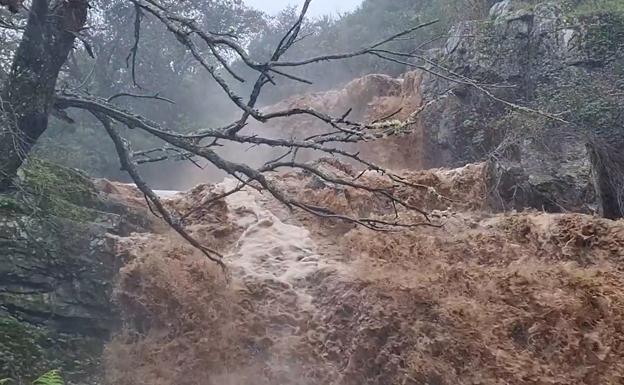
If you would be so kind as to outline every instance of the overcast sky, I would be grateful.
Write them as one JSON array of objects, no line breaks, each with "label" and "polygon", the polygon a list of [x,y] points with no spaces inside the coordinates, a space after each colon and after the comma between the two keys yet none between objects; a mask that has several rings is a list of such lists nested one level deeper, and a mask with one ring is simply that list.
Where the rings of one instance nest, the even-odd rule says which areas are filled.
[{"label": "overcast sky", "polygon": [[[344,12],[352,10],[362,3],[362,0],[312,0],[309,11],[309,15],[316,16],[327,14],[333,14],[339,12]],[[243,0],[249,5],[262,10],[270,14],[274,14],[289,5],[299,5],[303,4],[304,0]]]}]

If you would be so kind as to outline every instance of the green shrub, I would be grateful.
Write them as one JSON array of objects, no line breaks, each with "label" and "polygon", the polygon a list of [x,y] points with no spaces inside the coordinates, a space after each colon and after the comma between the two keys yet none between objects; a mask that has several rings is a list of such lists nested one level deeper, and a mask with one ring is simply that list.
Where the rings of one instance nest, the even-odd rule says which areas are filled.
[{"label": "green shrub", "polygon": [[570,9],[573,15],[578,16],[582,16],[598,14],[624,14],[624,2],[620,0],[573,0],[571,1],[566,1],[568,9]]}]

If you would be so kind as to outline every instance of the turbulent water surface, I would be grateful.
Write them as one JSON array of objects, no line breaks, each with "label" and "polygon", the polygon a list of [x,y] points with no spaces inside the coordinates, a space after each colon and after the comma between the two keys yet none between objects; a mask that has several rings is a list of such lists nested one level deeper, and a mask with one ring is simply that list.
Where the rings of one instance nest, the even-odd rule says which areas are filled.
[{"label": "turbulent water surface", "polygon": [[[410,196],[432,211],[432,218],[445,224],[443,229],[423,227],[383,233],[292,212],[266,194],[250,187],[188,217],[188,227],[195,237],[223,252],[228,269],[226,274],[168,231],[117,239],[118,254],[130,261],[122,271],[116,293],[127,327],[107,348],[106,361],[110,383],[266,385],[448,384],[463,383],[499,384],[502,377],[510,384],[545,381],[561,384],[596,383],[615,384],[624,371],[622,343],[624,300],[620,295],[624,280],[617,272],[624,252],[624,224],[578,215],[531,213],[496,215],[484,212],[483,165],[470,165],[461,169],[414,172],[406,175],[414,183],[433,183],[433,189]],[[276,176],[276,182],[296,196],[304,196],[311,201],[363,215],[392,215],[393,211],[366,194],[319,185],[308,175],[292,173]],[[182,194],[159,192],[172,208],[182,212],[236,185],[234,179],[215,185],[204,185]],[[369,173],[362,177],[372,184],[381,177]],[[326,172],[343,172],[326,164]]]}]

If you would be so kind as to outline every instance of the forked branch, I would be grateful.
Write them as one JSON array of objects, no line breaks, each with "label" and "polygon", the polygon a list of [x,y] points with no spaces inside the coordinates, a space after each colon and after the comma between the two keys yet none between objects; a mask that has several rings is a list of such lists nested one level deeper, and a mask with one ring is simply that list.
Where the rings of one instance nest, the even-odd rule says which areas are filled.
[{"label": "forked branch", "polygon": [[[117,98],[128,97],[173,102],[158,95],[124,93],[105,98],[84,94],[64,92],[57,95],[54,107],[60,110],[76,108],[91,112],[101,123],[113,141],[123,169],[127,171],[147,200],[174,230],[211,260],[225,267],[222,257],[219,252],[201,244],[185,229],[184,220],[202,208],[209,208],[212,204],[249,186],[263,190],[291,209],[298,209],[319,217],[343,221],[380,231],[419,226],[440,226],[431,222],[426,211],[400,198],[395,192],[399,186],[420,189],[425,186],[415,185],[384,168],[362,158],[359,153],[345,150],[343,144],[362,142],[409,133],[415,125],[421,112],[438,99],[424,104],[403,121],[393,120],[394,114],[371,123],[349,120],[349,111],[340,116],[332,116],[312,108],[294,108],[271,112],[262,112],[256,107],[263,89],[267,84],[275,84],[274,75],[305,83],[309,81],[288,73],[287,69],[324,61],[339,60],[366,55],[376,55],[387,44],[405,37],[434,23],[424,23],[383,39],[365,48],[351,52],[315,57],[298,61],[286,61],[282,59],[299,38],[311,0],[305,0],[301,14],[277,45],[269,61],[260,63],[252,59],[242,44],[234,37],[202,30],[194,21],[174,14],[156,0],[130,0],[136,11],[134,30],[135,42],[127,60],[132,67],[132,79],[136,83],[135,64],[140,50],[141,24],[144,17],[151,16],[160,21],[189,52],[200,67],[207,71],[241,113],[238,119],[222,127],[206,128],[191,134],[183,134],[175,128],[165,127],[144,117],[124,109],[113,103]],[[197,157],[241,181],[237,187],[217,195],[184,213],[171,212],[142,178],[138,169],[138,164],[157,162],[173,158],[191,160]],[[312,174],[331,185],[359,190],[391,203],[396,214],[390,221],[378,216],[362,218],[320,207],[292,196],[271,179],[276,170],[285,168],[301,170]],[[296,116],[307,116],[326,124],[330,129],[328,133],[303,139],[278,139],[265,137],[258,133],[250,136],[239,133],[252,119],[260,122]],[[213,148],[220,142],[227,143],[261,145],[283,149],[285,154],[258,168],[230,160],[218,154]],[[297,152],[304,149],[323,155],[335,156],[359,164],[363,170],[358,177],[330,174],[315,166],[295,161]],[[236,94],[220,72],[225,71],[238,80],[243,80],[230,67],[225,57],[237,57],[259,76],[246,99]],[[132,129],[139,129],[164,141],[167,147],[134,152],[115,126],[117,124]],[[365,171],[376,172],[386,177],[387,187],[374,186],[361,177]],[[423,220],[412,223],[402,220],[397,211],[397,206],[421,216]],[[285,160],[291,154],[292,161]]]}]

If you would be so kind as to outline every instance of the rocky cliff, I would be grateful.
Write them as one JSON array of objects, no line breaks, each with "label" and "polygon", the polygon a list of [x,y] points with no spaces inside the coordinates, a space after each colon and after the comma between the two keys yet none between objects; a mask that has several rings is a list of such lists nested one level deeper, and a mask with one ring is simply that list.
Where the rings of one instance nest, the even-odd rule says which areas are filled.
[{"label": "rocky cliff", "polygon": [[[430,69],[447,75],[456,81],[451,81],[429,74],[425,78],[422,91],[427,100],[450,88],[451,96],[428,111],[425,120],[427,147],[432,153],[429,166],[461,163],[487,158],[494,160],[498,171],[498,196],[502,206],[509,208],[535,207],[555,211],[591,211],[594,191],[590,177],[591,161],[586,145],[608,142],[617,147],[624,145],[624,127],[621,110],[624,100],[619,90],[624,81],[622,48],[624,44],[624,16],[617,12],[581,12],[561,2],[545,2],[532,5],[518,1],[507,0],[497,3],[491,10],[489,20],[462,22],[450,31],[451,36],[442,49],[431,52],[435,61],[448,70],[431,64]],[[527,112],[501,100],[520,106],[532,108],[534,112]]]},{"label": "rocky cliff", "polygon": [[14,193],[0,196],[0,377],[26,381],[54,368],[62,368],[68,379],[88,383],[90,378],[97,378],[102,347],[112,331],[118,326],[118,317],[110,300],[113,281],[121,264],[112,251],[109,234],[123,235],[148,225],[147,217],[118,199],[112,194],[99,191],[90,179],[78,172],[34,160],[23,171],[19,187]]}]

